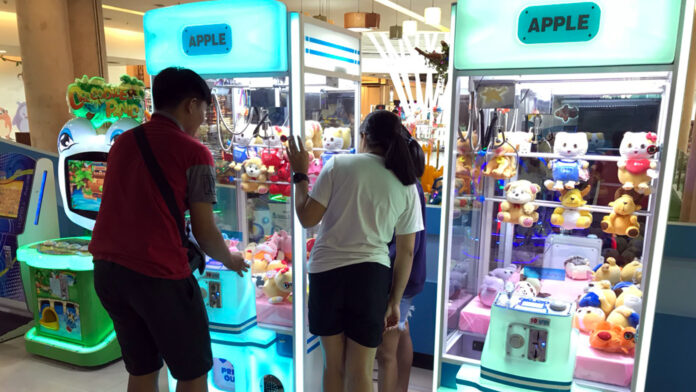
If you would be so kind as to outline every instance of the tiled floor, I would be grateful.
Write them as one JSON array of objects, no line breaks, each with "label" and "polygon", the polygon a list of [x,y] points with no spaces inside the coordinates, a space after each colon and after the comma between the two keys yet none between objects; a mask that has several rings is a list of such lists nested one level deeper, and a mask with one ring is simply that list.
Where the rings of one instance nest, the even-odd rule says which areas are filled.
[{"label": "tiled floor", "polygon": [[[19,337],[0,344],[0,391],[25,392],[50,391],[55,392],[114,392],[126,390],[127,375],[122,360],[97,369],[87,370],[32,355],[25,351],[23,338]],[[417,392],[431,391],[432,372],[424,369],[414,368],[411,375],[411,386],[408,391]],[[160,391],[167,391],[166,373],[162,372],[160,376]]]}]

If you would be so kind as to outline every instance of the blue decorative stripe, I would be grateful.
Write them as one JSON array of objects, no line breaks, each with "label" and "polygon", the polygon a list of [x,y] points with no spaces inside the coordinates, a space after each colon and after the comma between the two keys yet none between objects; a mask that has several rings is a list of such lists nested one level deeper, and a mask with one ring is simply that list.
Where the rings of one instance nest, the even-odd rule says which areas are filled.
[{"label": "blue decorative stripe", "polygon": [[470,381],[466,380],[462,380],[457,378],[456,380],[456,384],[457,384],[469,387],[474,388],[482,392],[501,392],[484,386],[482,386],[477,383]]},{"label": "blue decorative stripe", "polygon": [[257,317],[255,316],[239,324],[227,324],[219,323],[209,322],[209,325],[212,326],[228,328],[236,328],[244,326],[250,322],[255,321]]},{"label": "blue decorative stripe", "polygon": [[489,373],[495,374],[506,377],[519,379],[520,380],[531,382],[542,383],[549,385],[568,386],[572,385],[572,381],[566,381],[568,382],[560,381],[550,381],[538,379],[519,376],[514,375],[507,373],[502,372],[481,366],[481,371],[485,371]]},{"label": "blue decorative stripe", "polygon": [[308,345],[310,343],[314,340],[318,338],[318,336],[317,335],[313,335],[308,339],[307,340]]},{"label": "blue decorative stripe", "polygon": [[228,346],[247,347],[255,347],[259,348],[266,349],[270,347],[277,342],[277,338],[273,339],[273,340],[266,344],[247,342],[233,342],[211,339],[212,343],[224,345]]},{"label": "blue decorative stripe", "polygon": [[213,327],[212,327],[208,329],[212,332],[228,334],[240,334],[258,325],[257,324],[256,322],[253,323],[239,330],[220,329]]},{"label": "blue decorative stripe", "polygon": [[307,354],[311,353],[313,351],[320,346],[320,344],[318,341],[316,344],[311,347],[307,350]]},{"label": "blue decorative stripe", "polygon": [[310,54],[324,57],[353,64],[359,65],[361,61],[344,57],[322,52],[307,48],[306,53]]},{"label": "blue decorative stripe", "polygon": [[311,43],[313,43],[329,47],[347,52],[353,54],[360,54],[360,51],[355,49],[343,46],[333,43],[319,39],[307,36],[306,35],[305,40]]},{"label": "blue decorative stripe", "polygon": [[549,392],[570,391],[572,386],[572,381],[563,382],[543,380],[518,376],[489,369],[482,366],[480,377],[494,382],[515,387],[522,388],[532,389],[536,391]]},{"label": "blue decorative stripe", "polygon": [[38,225],[39,221],[40,212],[41,210],[44,193],[47,177],[47,171],[43,171],[42,183],[41,184],[39,196],[36,210],[35,217],[34,225]]}]

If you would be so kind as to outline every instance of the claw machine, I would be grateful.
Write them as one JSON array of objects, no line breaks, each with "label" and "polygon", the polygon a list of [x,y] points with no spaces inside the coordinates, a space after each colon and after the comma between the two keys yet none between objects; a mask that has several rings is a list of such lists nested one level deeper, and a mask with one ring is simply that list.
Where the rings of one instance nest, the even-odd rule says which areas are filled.
[{"label": "claw machine", "polygon": [[[350,32],[288,11],[283,3],[273,0],[254,1],[222,0],[179,5],[151,11],[144,16],[147,67],[152,76],[170,65],[193,69],[207,80],[214,95],[205,123],[197,136],[211,151],[216,161],[217,189],[216,221],[231,250],[243,251],[251,270],[242,279],[213,259],[208,261],[205,272],[197,277],[210,320],[214,365],[209,375],[209,389],[216,391],[310,391],[303,376],[307,364],[321,364],[321,352],[312,347],[316,338],[305,334],[302,324],[303,285],[295,284],[293,278],[304,275],[304,233],[296,228],[292,198],[291,175],[284,148],[289,137],[306,135],[306,147],[315,155],[309,175],[318,175],[324,159],[349,150],[354,137],[351,130],[360,104],[354,100],[359,88],[359,37]],[[170,388],[174,389],[175,381],[170,378]],[[315,372],[309,372],[311,377],[321,377]]]},{"label": "claw machine", "polygon": [[[466,391],[526,391],[535,390],[612,391],[644,390],[674,166],[694,8],[694,1],[593,1],[585,2],[534,0],[518,2],[461,0],[453,8],[454,43],[450,69],[453,77],[451,130],[446,146],[435,354],[434,389]],[[472,183],[470,187],[459,187],[462,180]]]}]

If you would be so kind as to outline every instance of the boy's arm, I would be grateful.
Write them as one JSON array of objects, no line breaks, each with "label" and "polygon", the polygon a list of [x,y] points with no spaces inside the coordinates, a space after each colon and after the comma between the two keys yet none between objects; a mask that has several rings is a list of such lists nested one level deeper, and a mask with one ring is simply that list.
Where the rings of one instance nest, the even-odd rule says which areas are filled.
[{"label": "boy's arm", "polygon": [[248,267],[244,260],[243,255],[239,252],[231,253],[227,247],[220,232],[215,224],[212,203],[204,202],[192,202],[190,205],[190,212],[193,235],[203,251],[210,257],[223,263],[225,267],[238,273],[243,278],[243,272],[248,271]]}]

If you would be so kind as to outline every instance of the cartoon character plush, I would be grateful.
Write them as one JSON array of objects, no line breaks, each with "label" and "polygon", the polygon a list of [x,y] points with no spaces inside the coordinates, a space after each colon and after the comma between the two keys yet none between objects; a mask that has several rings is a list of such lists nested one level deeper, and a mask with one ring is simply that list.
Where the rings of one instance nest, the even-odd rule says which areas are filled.
[{"label": "cartoon character plush", "polygon": [[471,188],[472,180],[479,176],[479,169],[476,167],[473,150],[472,150],[468,139],[457,138],[457,155],[455,173],[455,178],[460,181],[460,185],[457,186],[457,193],[462,195],[471,193]]},{"label": "cartoon character plush", "polygon": [[636,204],[632,196],[626,193],[620,196],[615,201],[608,203],[614,210],[608,215],[603,217],[601,223],[601,227],[604,232],[617,235],[625,235],[632,238],[637,237],[640,233],[640,225],[637,216],[632,214],[640,209],[640,206]]},{"label": "cartoon character plush", "polygon": [[340,152],[339,150],[346,150],[350,148],[351,144],[351,133],[350,128],[325,128],[323,136],[323,142],[324,152],[321,156],[322,161],[322,165],[325,165],[332,157]]},{"label": "cartoon character plush", "polygon": [[540,281],[535,278],[525,278],[515,284],[513,294],[517,296],[532,297],[536,297],[540,293],[541,285]]},{"label": "cartoon character plush", "polygon": [[529,132],[509,132],[505,134],[506,141],[514,146],[518,153],[523,154],[531,152],[531,144],[533,137],[533,133]]},{"label": "cartoon character plush", "polygon": [[611,324],[610,322],[604,321],[597,324],[595,329],[590,336],[590,346],[596,349],[608,352],[618,353],[622,353],[630,355],[634,354],[636,329],[631,327],[624,328],[618,325]]},{"label": "cartoon character plush", "polygon": [[605,321],[606,315],[601,308],[592,306],[585,306],[583,307],[578,307],[573,317],[573,327],[587,334],[594,330],[600,322]]},{"label": "cartoon character plush", "polygon": [[498,214],[498,220],[505,222],[522,225],[524,227],[531,227],[534,223],[538,221],[539,215],[536,211],[537,207],[534,203],[537,193],[541,190],[538,185],[526,180],[519,180],[506,184],[504,189],[506,193],[506,200],[501,203],[501,210]]},{"label": "cartoon character plush", "polygon": [[10,134],[11,136],[12,130],[12,120],[8,113],[7,109],[0,107],[0,138],[11,139]]},{"label": "cartoon character plush", "polygon": [[641,302],[637,307],[631,306],[636,312],[640,312],[640,309],[642,305],[642,297],[643,293],[637,286],[633,284],[629,284],[628,286],[617,289],[616,285],[613,289],[618,296],[616,302],[616,307],[626,304],[628,302],[635,302],[635,298],[641,301]]},{"label": "cartoon character plush", "polygon": [[441,178],[445,169],[442,166],[438,169],[430,165],[426,165],[423,176],[421,178],[421,185],[423,189],[424,193],[431,193],[433,185],[437,178]]},{"label": "cartoon character plush", "polygon": [[[640,321],[640,317],[639,313],[632,308],[627,305],[620,305],[615,308],[607,317],[606,321],[612,323],[610,324],[618,325],[622,327],[631,327],[636,328]],[[639,298],[637,302],[642,302]],[[631,297],[635,299],[637,297]]]},{"label": "cartoon character plush", "polygon": [[234,134],[232,139],[233,143],[233,161],[237,164],[241,164],[250,157],[250,153],[249,146],[251,143],[251,137],[247,136],[243,133]]},{"label": "cartoon character plush", "polygon": [[516,269],[510,268],[497,268],[491,271],[490,271],[479,288],[479,300],[484,306],[491,307],[496,297],[498,292],[503,291],[505,287],[505,283],[514,273]]},{"label": "cartoon character plush", "polygon": [[566,275],[568,278],[576,280],[588,280],[592,278],[593,272],[588,259],[584,257],[578,256],[573,256],[565,260],[564,264]]},{"label": "cartoon character plush", "polygon": [[584,206],[587,202],[583,199],[590,191],[589,185],[582,190],[575,189],[567,190],[562,190],[560,200],[563,207],[557,207],[554,211],[551,218],[551,224],[567,230],[577,229],[575,228],[586,229],[592,224],[592,214],[588,211],[580,210],[577,208]]},{"label": "cartoon character plush", "polygon": [[280,304],[289,297],[292,292],[293,281],[292,276],[292,268],[286,267],[280,270],[276,270],[267,272],[264,278],[265,282],[262,289],[270,304]]},{"label": "cartoon character plush", "polygon": [[618,283],[621,279],[620,275],[621,271],[620,267],[616,266],[616,259],[609,257],[604,262],[593,274],[593,279],[596,281],[602,281],[606,280],[610,282],[612,286]]},{"label": "cartoon character plush", "polygon": [[502,143],[495,151],[494,156],[491,160],[487,162],[484,170],[483,175],[498,179],[509,179],[515,176],[517,172],[516,161],[516,157],[514,156],[515,150],[511,144],[507,143]]},{"label": "cartoon character plush", "polygon": [[639,259],[634,259],[633,261],[625,265],[622,269],[620,275],[621,281],[628,282],[633,282],[634,277],[636,276],[636,272],[640,269],[642,273],[642,264]]},{"label": "cartoon character plush", "polygon": [[277,166],[272,167],[273,170],[269,169],[270,176],[269,177],[271,184],[269,188],[269,193],[282,195],[288,197],[291,195],[291,187],[290,183],[291,177],[291,170],[289,166],[289,161],[286,157],[286,152],[278,152],[278,154],[270,154],[272,155],[276,155],[278,158]]},{"label": "cartoon character plush", "polygon": [[561,159],[554,159],[549,162],[549,167],[552,171],[553,180],[548,180],[544,182],[545,187],[550,190],[561,191],[564,189],[573,189],[581,181],[587,181],[589,177],[588,169],[589,165],[588,161],[577,159],[581,156],[587,154],[588,144],[587,136],[583,133],[577,133],[559,132],[555,134],[554,147],[554,153],[561,156]]},{"label": "cartoon character plush", "polygon": [[309,163],[307,176],[309,177],[309,190],[313,187],[322,169],[322,163],[321,159],[317,158],[312,158]]},{"label": "cartoon character plush", "polygon": [[652,190],[650,184],[653,178],[657,178],[657,161],[652,158],[657,151],[657,135],[653,133],[640,132],[636,133],[632,132],[625,132],[620,147],[621,159],[617,162],[618,170],[618,178],[624,190],[634,190],[640,194],[649,195]]},{"label": "cartoon character plush", "polygon": [[600,132],[593,133],[587,132],[585,133],[588,140],[588,152],[595,153],[599,153],[606,143],[604,133]]},{"label": "cartoon character plush", "polygon": [[28,114],[26,104],[26,102],[17,102],[18,107],[14,117],[13,116],[12,124],[21,132],[29,132]]},{"label": "cartoon character plush", "polygon": [[261,159],[257,157],[246,159],[242,164],[238,164],[234,167],[238,171],[243,170],[242,179],[242,190],[248,193],[255,193],[264,194],[268,192],[267,179],[267,175],[268,169],[263,163]]},{"label": "cartoon character plush", "polygon": [[590,282],[586,288],[585,287],[586,292],[580,299],[578,305],[580,307],[590,306],[601,308],[607,316],[614,308],[616,303],[616,295],[612,288],[611,282],[605,280],[605,281]]},{"label": "cartoon character plush", "polygon": [[305,147],[308,152],[312,153],[314,158],[321,158],[321,154],[322,154],[320,150],[314,151],[313,152],[314,148],[320,148],[323,144],[322,128],[320,123],[316,121],[307,120],[305,123]]}]

